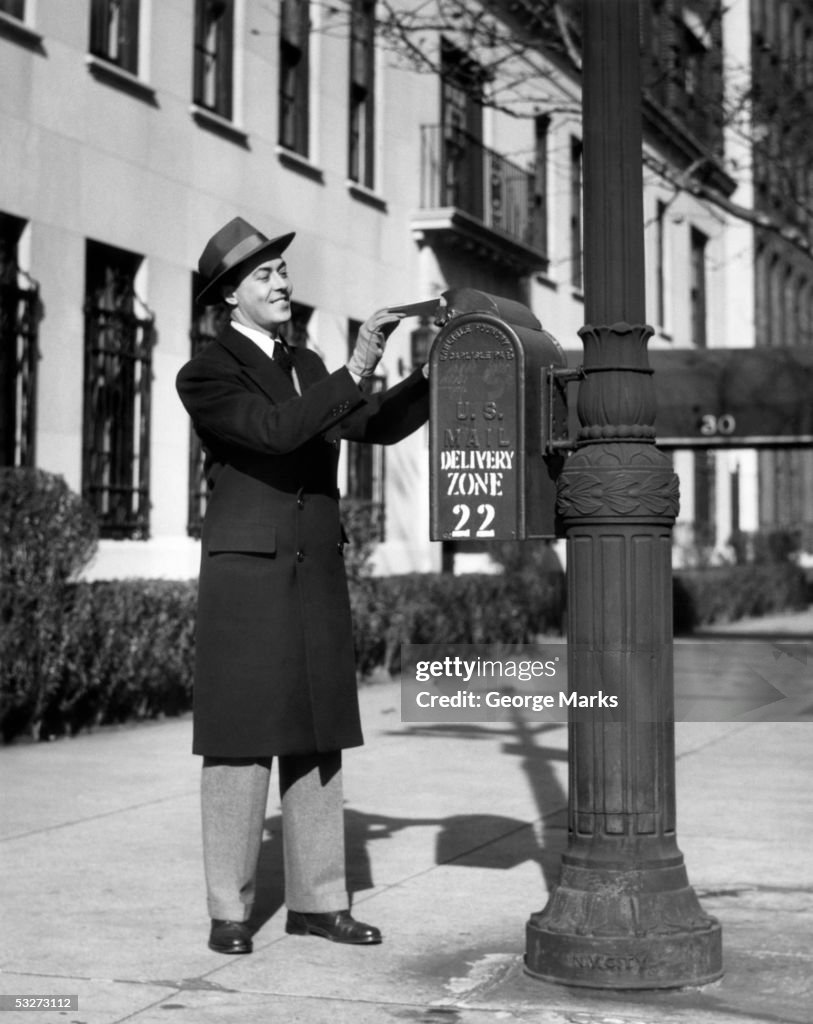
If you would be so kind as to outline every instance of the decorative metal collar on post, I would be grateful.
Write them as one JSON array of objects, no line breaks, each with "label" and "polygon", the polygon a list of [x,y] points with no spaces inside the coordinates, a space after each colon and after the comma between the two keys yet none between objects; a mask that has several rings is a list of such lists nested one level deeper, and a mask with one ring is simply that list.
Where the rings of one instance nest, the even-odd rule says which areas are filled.
[{"label": "decorative metal collar on post", "polygon": [[531,975],[567,984],[600,988],[661,988],[708,983],[722,975],[720,924],[704,912],[689,882],[676,837],[672,628],[671,532],[678,509],[678,485],[669,458],[655,447],[655,399],[646,346],[651,332],[645,321],[641,109],[638,0],[583,0],[584,229],[586,324],[580,332],[584,345],[583,377],[578,396],[579,433],[576,447],[558,481],[557,508],[567,534],[569,684],[581,694],[609,694],[618,697],[618,710],[611,716],[574,714],[569,725],[569,840],[559,879],[544,910],[532,915],[527,927],[526,968]]}]

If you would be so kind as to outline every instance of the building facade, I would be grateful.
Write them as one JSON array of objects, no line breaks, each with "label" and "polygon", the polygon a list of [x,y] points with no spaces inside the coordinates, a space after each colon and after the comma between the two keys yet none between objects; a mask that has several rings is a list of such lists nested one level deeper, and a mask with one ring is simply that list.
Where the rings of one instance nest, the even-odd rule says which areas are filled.
[{"label": "building facade", "polygon": [[[371,0],[343,0],[329,7],[297,0],[77,0],[69,5],[33,0],[0,0],[0,109],[5,156],[0,168],[0,460],[61,473],[98,513],[103,538],[90,576],[195,576],[205,494],[200,475],[200,452],[173,386],[178,369],[217,329],[219,312],[196,307],[195,263],[208,237],[232,216],[241,215],[269,235],[297,230],[287,257],[294,286],[294,340],[318,350],[331,370],[345,362],[358,325],[376,308],[434,297],[453,287],[471,287],[526,302],[565,348],[576,348],[583,315],[581,264],[581,139],[578,70],[567,50],[578,45],[578,22],[558,48],[542,46],[521,2],[490,16],[491,37],[474,45],[459,20],[431,30],[417,20],[423,7],[403,0],[398,25]],[[663,2],[661,20],[642,21],[644,52],[652,58],[646,126],[647,292],[655,346],[755,345],[764,297],[752,270],[760,238],[722,210],[674,182],[708,152],[714,187],[749,204],[748,187],[725,171],[729,131],[700,95],[724,94],[725,25],[715,3]],[[380,533],[375,565],[380,572],[432,571],[466,558],[429,540],[427,429],[387,451],[346,446],[341,467],[343,496],[375,511]],[[754,453],[713,455],[675,452],[683,496],[678,536],[707,521],[718,543],[736,519],[742,529],[755,529],[768,512],[759,487],[766,471]],[[375,387],[392,385],[422,359],[433,326],[412,319],[392,335]],[[736,0],[727,16],[751,61],[748,0]],[[669,82],[657,99],[663,54],[673,54]]]}]

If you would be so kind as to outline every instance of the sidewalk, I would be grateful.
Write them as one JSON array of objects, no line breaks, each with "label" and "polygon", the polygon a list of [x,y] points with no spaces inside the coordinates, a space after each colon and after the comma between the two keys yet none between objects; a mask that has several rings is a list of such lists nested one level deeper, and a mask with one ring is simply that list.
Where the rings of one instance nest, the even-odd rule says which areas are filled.
[{"label": "sidewalk", "polygon": [[[41,1024],[167,1023],[232,1024],[260,1021],[312,1024],[438,1024],[809,1024],[813,1019],[813,797],[813,735],[810,723],[678,723],[677,730],[678,838],[692,883],[705,907],[723,922],[724,979],[703,989],[628,993],[572,989],[540,982],[522,973],[527,916],[544,905],[566,843],[567,770],[566,727],[558,724],[406,725],[401,723],[398,684],[385,681],[361,690],[367,746],[347,753],[345,774],[349,855],[355,914],[383,929],[386,941],[379,947],[355,948],[284,934],[277,800],[270,798],[253,956],[227,958],[208,951],[198,817],[198,760],[190,755],[190,719],[111,730],[47,745],[24,745],[1,749],[2,805],[0,841],[3,928],[0,943],[0,994],[79,994],[79,1011],[40,1011],[33,1019]],[[2,1022],[24,1018],[13,1010]]]}]

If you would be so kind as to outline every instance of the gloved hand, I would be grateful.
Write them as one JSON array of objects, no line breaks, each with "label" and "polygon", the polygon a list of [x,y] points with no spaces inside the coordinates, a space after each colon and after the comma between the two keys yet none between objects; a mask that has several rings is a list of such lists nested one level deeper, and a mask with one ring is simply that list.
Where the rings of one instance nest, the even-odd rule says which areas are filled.
[{"label": "gloved hand", "polygon": [[402,318],[404,314],[391,312],[387,309],[381,309],[372,314],[360,327],[355,345],[347,366],[350,373],[357,377],[364,378],[372,375],[384,353],[385,344],[387,339]]}]

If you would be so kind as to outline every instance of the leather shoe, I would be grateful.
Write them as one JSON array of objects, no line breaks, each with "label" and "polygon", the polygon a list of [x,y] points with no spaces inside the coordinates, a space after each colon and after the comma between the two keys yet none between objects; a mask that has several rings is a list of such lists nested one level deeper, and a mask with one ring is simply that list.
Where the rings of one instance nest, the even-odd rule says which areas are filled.
[{"label": "leather shoe", "polygon": [[320,913],[304,913],[289,911],[287,916],[286,933],[304,935],[310,934],[320,936],[335,942],[354,944],[376,944],[382,941],[381,932],[375,927],[355,920],[347,909],[338,912]]},{"label": "leather shoe", "polygon": [[209,949],[222,954],[248,954],[252,952],[253,945],[250,931],[246,923],[227,920],[212,919],[210,935],[208,945]]}]

